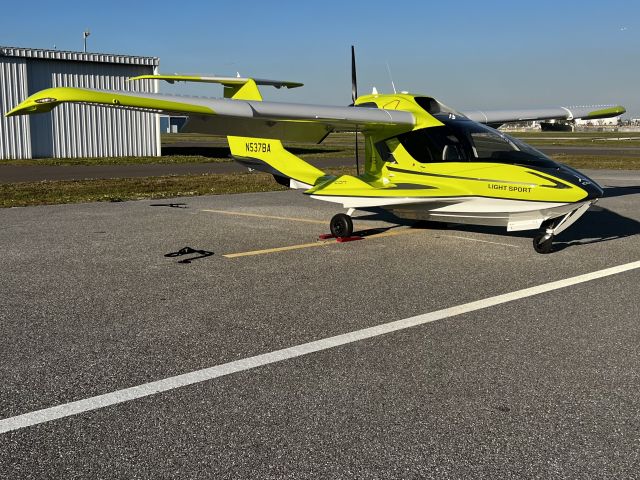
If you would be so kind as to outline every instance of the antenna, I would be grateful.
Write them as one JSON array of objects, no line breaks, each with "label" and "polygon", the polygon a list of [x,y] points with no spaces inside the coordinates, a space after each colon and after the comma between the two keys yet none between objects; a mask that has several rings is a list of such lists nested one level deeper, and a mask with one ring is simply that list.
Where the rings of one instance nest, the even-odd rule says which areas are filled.
[{"label": "antenna", "polygon": [[90,31],[88,27],[83,33],[84,47],[84,53],[87,53],[87,37],[91,36],[90,35]]},{"label": "antenna", "polygon": [[394,93],[395,94],[397,94],[396,88],[392,77],[391,71],[388,60],[386,63],[387,70],[391,81],[391,82]]}]

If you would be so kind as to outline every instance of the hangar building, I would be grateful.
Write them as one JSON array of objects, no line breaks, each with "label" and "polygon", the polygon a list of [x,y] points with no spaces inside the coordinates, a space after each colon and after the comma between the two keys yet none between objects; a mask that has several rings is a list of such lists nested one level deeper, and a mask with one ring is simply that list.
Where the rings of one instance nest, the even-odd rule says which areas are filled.
[{"label": "hangar building", "polygon": [[47,113],[31,116],[27,115],[5,118],[4,114],[30,95],[45,88],[66,86],[73,87],[150,92],[158,92],[157,81],[149,80],[126,82],[127,78],[138,75],[158,73],[159,59],[155,57],[148,57],[21,48],[0,46],[0,159],[97,157],[120,156],[160,156],[160,132],[158,115],[153,113],[110,109],[102,107],[74,104],[64,104]]}]

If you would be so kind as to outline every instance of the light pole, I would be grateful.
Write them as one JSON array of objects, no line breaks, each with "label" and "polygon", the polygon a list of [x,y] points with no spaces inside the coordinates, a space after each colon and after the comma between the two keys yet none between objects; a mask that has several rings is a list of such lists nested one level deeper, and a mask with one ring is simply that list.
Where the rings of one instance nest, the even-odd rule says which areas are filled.
[{"label": "light pole", "polygon": [[90,34],[90,32],[88,28],[87,30],[83,32],[84,48],[84,53],[88,52],[87,51],[87,38]]}]

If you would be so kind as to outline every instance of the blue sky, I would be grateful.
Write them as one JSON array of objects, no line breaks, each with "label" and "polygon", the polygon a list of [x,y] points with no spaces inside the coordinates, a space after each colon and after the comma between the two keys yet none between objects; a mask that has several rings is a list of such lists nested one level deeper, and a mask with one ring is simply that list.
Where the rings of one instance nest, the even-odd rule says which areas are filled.
[{"label": "blue sky", "polygon": [[[1,45],[82,50],[82,31],[89,27],[89,51],[160,57],[162,73],[191,73],[253,76],[304,82],[303,89],[265,92],[267,99],[324,104],[346,104],[350,102],[349,45],[356,45],[360,93],[368,93],[374,85],[381,91],[392,90],[386,65],[388,61],[397,89],[432,95],[457,109],[528,107],[535,106],[616,103],[626,105],[630,116],[640,117],[640,98],[637,87],[640,70],[640,2],[619,0],[491,1],[333,1],[312,2],[296,1],[158,1],[151,3],[114,1],[93,3],[61,0],[57,2],[14,2],[2,12],[0,40]],[[165,91],[220,96],[220,86],[199,86],[163,87]]]}]

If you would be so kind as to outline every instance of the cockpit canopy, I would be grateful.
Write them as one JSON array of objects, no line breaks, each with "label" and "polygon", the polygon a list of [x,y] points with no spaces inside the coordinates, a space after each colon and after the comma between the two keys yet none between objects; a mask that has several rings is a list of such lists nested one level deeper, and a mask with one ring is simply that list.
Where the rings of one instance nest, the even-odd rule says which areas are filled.
[{"label": "cockpit canopy", "polygon": [[[416,130],[399,135],[397,139],[415,160],[422,163],[443,162],[459,162],[463,161],[507,163],[552,168],[558,166],[555,162],[541,152],[521,141],[485,125],[474,122],[459,114],[452,112],[445,113],[441,112],[431,114],[445,125]],[[416,101],[421,98],[439,103],[427,97],[417,97]],[[434,104],[424,106],[436,109]]]}]

